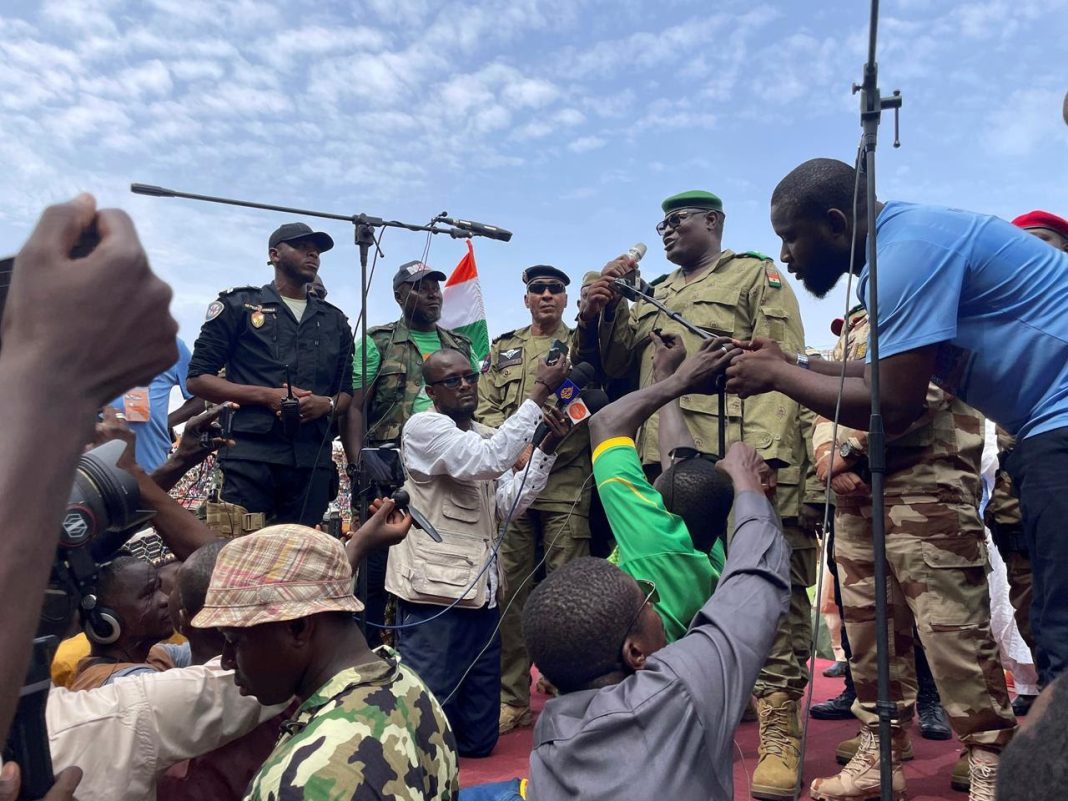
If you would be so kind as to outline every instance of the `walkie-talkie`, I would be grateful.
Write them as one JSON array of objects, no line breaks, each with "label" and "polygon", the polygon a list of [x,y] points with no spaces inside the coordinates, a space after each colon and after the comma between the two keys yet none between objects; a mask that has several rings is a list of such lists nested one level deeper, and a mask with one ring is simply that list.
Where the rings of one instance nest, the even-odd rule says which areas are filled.
[{"label": "walkie-talkie", "polygon": [[300,407],[299,400],[293,396],[288,365],[285,365],[285,371],[287,391],[287,396],[280,401],[280,410],[284,436],[290,439],[296,438],[300,425]]}]

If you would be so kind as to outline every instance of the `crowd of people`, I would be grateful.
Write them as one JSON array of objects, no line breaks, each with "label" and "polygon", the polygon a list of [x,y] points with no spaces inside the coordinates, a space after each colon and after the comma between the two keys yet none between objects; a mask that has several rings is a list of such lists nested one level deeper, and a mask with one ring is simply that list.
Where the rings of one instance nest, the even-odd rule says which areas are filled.
[{"label": "crowd of people", "polygon": [[[744,715],[759,720],[759,757],[749,790],[762,800],[794,799],[807,779],[813,800],[850,801],[879,797],[880,758],[871,473],[884,472],[892,711],[891,778],[894,798],[905,798],[911,718],[963,746],[950,781],[973,801],[1057,798],[1065,782],[1068,640],[1068,549],[1061,534],[1068,457],[1068,303],[1048,289],[1068,273],[1068,220],[1037,210],[1008,222],[980,214],[893,201],[876,205],[876,232],[869,232],[854,166],[819,158],[793,169],[771,193],[771,226],[782,241],[780,262],[820,298],[852,270],[860,304],[837,325],[838,345],[829,360],[808,349],[796,295],[769,255],[724,248],[726,205],[715,193],[691,190],[664,199],[657,229],[674,270],[645,285],[630,254],[583,275],[573,327],[566,318],[572,275],[555,265],[530,265],[518,277],[530,324],[497,335],[485,356],[460,332],[440,327],[444,274],[417,260],[400,266],[392,280],[400,317],[357,336],[318,275],[332,238],[295,221],[268,236],[269,284],[226,289],[211,303],[192,349],[177,338],[167,287],[152,274],[130,219],[83,196],[49,209],[16,259],[3,318],[0,391],[19,424],[2,429],[0,595],[17,613],[5,628],[0,725],[8,731],[38,620],[35,599],[57,591],[56,542],[70,480],[83,447],[116,440],[152,524],[80,580],[66,639],[53,660],[45,733],[56,778],[48,800],[331,798],[464,799],[733,799],[731,742]],[[816,718],[857,718],[858,735],[838,745],[839,774],[804,777],[801,718],[813,643],[811,598],[823,552],[841,625],[845,691],[810,710]],[[1033,654],[1042,695],[1010,698],[991,621],[986,530],[1005,562],[1017,624]],[[491,755],[501,734],[531,724],[532,665],[551,698],[536,723],[528,773],[504,784],[459,788],[458,759]],[[869,429],[872,393],[865,241],[877,232],[884,457]],[[988,492],[981,481],[985,417],[998,424],[998,478]],[[26,396],[47,396],[67,426],[38,426],[42,411]],[[19,769],[10,763],[0,774],[0,801],[18,796]],[[46,320],[32,310],[43,296],[54,310]],[[176,386],[186,402],[171,413],[167,401]],[[87,298],[108,327],[85,319]],[[70,256],[89,230],[97,240]],[[185,423],[175,448],[169,430]]]}]

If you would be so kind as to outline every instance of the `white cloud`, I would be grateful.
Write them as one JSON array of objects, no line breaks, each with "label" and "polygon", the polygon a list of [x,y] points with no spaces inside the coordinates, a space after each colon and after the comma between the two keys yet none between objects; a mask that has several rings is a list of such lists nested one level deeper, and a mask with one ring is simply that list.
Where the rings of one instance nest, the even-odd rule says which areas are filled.
[{"label": "white cloud", "polygon": [[570,142],[567,147],[573,152],[578,153],[584,153],[599,149],[603,147],[607,144],[607,140],[597,136],[584,136]]}]

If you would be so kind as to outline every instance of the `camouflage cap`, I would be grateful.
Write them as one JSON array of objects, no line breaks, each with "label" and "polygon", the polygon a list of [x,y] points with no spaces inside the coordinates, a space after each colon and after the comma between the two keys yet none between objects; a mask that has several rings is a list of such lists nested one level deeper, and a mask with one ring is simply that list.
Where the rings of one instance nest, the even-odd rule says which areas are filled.
[{"label": "camouflage cap", "polygon": [[665,213],[678,209],[687,208],[705,209],[715,211],[723,212],[723,205],[721,199],[715,194],[701,190],[691,190],[671,196],[662,202],[662,208]]},{"label": "camouflage cap", "polygon": [[202,609],[191,621],[195,628],[235,627],[242,628],[273,622],[291,620],[326,612],[360,612],[364,606],[352,594],[353,575],[342,543],[326,534],[304,526],[289,524],[268,527],[255,534],[233,540],[220,551]]},{"label": "camouflage cap", "polygon": [[602,275],[600,271],[590,271],[585,273],[582,279],[582,286],[584,287],[589,285],[601,278]]}]

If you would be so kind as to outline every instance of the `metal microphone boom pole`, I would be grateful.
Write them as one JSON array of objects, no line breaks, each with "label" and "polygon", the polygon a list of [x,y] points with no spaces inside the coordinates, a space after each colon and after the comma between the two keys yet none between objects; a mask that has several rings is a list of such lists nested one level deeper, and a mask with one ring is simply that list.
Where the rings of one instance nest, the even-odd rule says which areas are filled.
[{"label": "metal microphone boom pole", "polygon": [[[360,332],[362,348],[367,341],[367,301],[369,290],[367,267],[369,250],[374,246],[378,255],[383,255],[375,236],[374,228],[394,227],[417,232],[428,232],[432,234],[447,234],[453,238],[469,238],[483,236],[504,241],[510,240],[512,233],[494,226],[449,218],[444,211],[427,225],[413,224],[371,216],[365,214],[347,215],[184,192],[153,185],[133,183],[130,188],[134,193],[158,197],[174,197],[258,209],[350,222],[354,225],[354,241],[359,251],[361,291]],[[367,377],[365,358],[361,358],[361,387],[363,391],[363,418],[366,423],[369,395],[366,391]],[[357,595],[366,602],[367,594],[367,564],[361,565],[357,582]],[[366,631],[366,612],[360,612],[360,628]],[[359,503],[360,523],[364,522],[366,507]]]},{"label": "metal microphone boom pole", "polygon": [[[888,615],[885,519],[885,435],[881,411],[877,285],[875,158],[878,127],[883,109],[894,109],[896,134],[896,113],[902,102],[898,91],[888,98],[882,98],[877,83],[876,47],[879,7],[879,0],[871,0],[868,57],[864,70],[862,85],[853,85],[854,93],[860,92],[863,166],[866,181],[867,249],[867,265],[869,272],[869,292],[868,303],[871,403],[871,415],[869,427],[869,462],[872,478],[872,538],[875,592],[877,675],[877,708],[879,720],[880,786],[880,801],[892,801],[892,758],[891,721],[897,710],[890,696]],[[895,135],[895,147],[900,146]]]},{"label": "metal microphone boom pole", "polygon": [[[681,314],[669,308],[651,294],[618,278],[614,280],[615,288],[632,301],[640,299],[649,303],[654,306],[671,319],[697,336],[706,340],[715,338],[712,334],[687,321]],[[716,385],[718,398],[718,442],[720,459],[726,456],[726,415],[725,384],[724,377],[720,376],[717,380]]]}]

